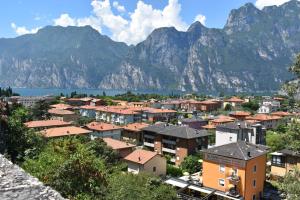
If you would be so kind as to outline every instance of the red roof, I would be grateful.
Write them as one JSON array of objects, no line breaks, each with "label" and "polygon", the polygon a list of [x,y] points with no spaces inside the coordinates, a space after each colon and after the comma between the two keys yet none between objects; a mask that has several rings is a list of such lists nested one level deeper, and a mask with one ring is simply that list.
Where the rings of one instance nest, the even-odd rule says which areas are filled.
[{"label": "red roof", "polygon": [[121,129],[123,128],[112,124],[111,124],[99,122],[92,122],[88,124],[87,123],[86,127],[91,130],[99,131],[103,131],[116,130]]},{"label": "red roof", "polygon": [[213,125],[210,124],[202,126],[202,128],[207,129],[215,129],[217,128]]},{"label": "red roof", "polygon": [[66,122],[59,120],[41,120],[37,121],[31,121],[24,123],[28,128],[34,128],[45,127],[62,126],[70,125],[71,124],[70,122]]},{"label": "red roof", "polygon": [[237,97],[233,97],[231,98],[223,101],[228,102],[232,102],[241,103],[245,101]]},{"label": "red roof", "polygon": [[54,109],[50,109],[49,108],[48,113],[52,114],[61,115],[71,115],[75,114],[75,112],[67,110],[58,109],[52,108]]},{"label": "red roof", "polygon": [[141,149],[140,149],[133,151],[133,152],[124,158],[124,160],[130,161],[136,163],[144,165],[147,162],[157,155],[157,153],[155,152],[145,150]]},{"label": "red roof", "polygon": [[262,122],[261,121],[277,120],[281,119],[281,117],[272,115],[260,114],[258,114],[254,116],[250,116],[245,119],[250,120],[254,120]]},{"label": "red roof", "polygon": [[237,111],[230,113],[230,115],[235,116],[249,116],[252,114],[250,112],[240,111]]},{"label": "red roof", "polygon": [[134,145],[129,143],[114,139],[110,138],[103,138],[104,142],[106,142],[107,146],[109,146],[113,149],[115,150],[127,148],[132,148],[136,146]]},{"label": "red roof", "polygon": [[62,127],[46,129],[40,132],[46,137],[57,137],[61,136],[76,135],[86,134],[91,133],[91,131],[78,127],[72,126],[68,126],[66,127]]},{"label": "red roof", "polygon": [[292,114],[288,112],[279,111],[277,112],[270,113],[272,114],[270,115],[283,117],[289,116],[293,115]]},{"label": "red roof", "polygon": [[126,130],[136,132],[142,131],[141,130],[141,129],[149,126],[149,124],[145,123],[131,123],[133,124],[129,124],[123,127],[125,131]]},{"label": "red roof", "polygon": [[57,109],[64,110],[73,108],[72,107],[72,106],[65,104],[52,104],[54,105],[50,105],[50,107]]}]

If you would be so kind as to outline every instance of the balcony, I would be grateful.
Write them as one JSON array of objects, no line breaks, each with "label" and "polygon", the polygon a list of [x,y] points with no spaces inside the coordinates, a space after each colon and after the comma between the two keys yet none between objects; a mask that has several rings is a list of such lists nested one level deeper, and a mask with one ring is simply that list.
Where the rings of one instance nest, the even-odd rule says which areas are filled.
[{"label": "balcony", "polygon": [[144,146],[153,147],[154,147],[154,143],[144,142]]},{"label": "balcony", "polygon": [[171,154],[176,154],[176,150],[167,148],[165,148],[163,146],[162,151],[164,152],[173,153]]},{"label": "balcony", "polygon": [[240,177],[235,174],[232,174],[228,176],[227,179],[231,182],[236,185],[240,180]]},{"label": "balcony", "polygon": [[153,139],[154,139],[154,136],[152,135],[144,134],[144,138]]},{"label": "balcony", "polygon": [[232,187],[230,188],[226,191],[226,195],[236,198],[239,198],[241,196],[237,188],[236,187]]},{"label": "balcony", "polygon": [[176,145],[176,141],[172,140],[164,139],[162,139],[162,143],[171,144],[172,145]]}]

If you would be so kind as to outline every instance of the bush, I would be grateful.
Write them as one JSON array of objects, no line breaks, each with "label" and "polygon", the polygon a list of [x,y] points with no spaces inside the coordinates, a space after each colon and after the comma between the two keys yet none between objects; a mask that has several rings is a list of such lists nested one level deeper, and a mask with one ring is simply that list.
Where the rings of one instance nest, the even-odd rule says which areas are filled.
[{"label": "bush", "polygon": [[168,164],[167,165],[167,175],[173,176],[176,177],[182,176],[182,174],[183,174],[181,169],[172,165]]}]

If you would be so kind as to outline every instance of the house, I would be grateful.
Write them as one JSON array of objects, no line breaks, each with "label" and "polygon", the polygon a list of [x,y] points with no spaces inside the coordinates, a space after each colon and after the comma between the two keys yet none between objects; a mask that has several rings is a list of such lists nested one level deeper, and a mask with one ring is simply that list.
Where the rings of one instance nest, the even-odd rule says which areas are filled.
[{"label": "house", "polygon": [[52,96],[13,96],[8,98],[8,102],[20,104],[24,106],[25,107],[32,107],[37,103],[41,101],[44,101],[48,103],[56,99]]},{"label": "house", "polygon": [[72,122],[77,120],[78,119],[78,115],[73,111],[68,110],[64,110],[52,108],[53,109],[49,109],[48,112],[51,116],[51,119],[55,120],[59,120],[68,122]]},{"label": "house", "polygon": [[141,123],[136,123],[128,124],[124,126],[123,125],[123,130],[121,134],[122,136],[122,140],[128,141],[135,144],[141,145],[143,143],[143,139],[142,128],[148,127],[149,125],[150,124],[139,122]]},{"label": "house", "polygon": [[243,121],[236,121],[238,122],[233,122],[216,126],[216,146],[219,146],[239,141],[246,141],[253,144],[260,144],[264,145],[265,143],[266,129],[260,124],[253,124]]},{"label": "house", "polygon": [[263,114],[257,114],[257,115],[246,117],[247,122],[248,121],[250,120],[258,122],[263,125],[266,129],[273,129],[277,127],[281,122],[282,117],[269,115]]},{"label": "house", "polygon": [[241,121],[245,120],[247,116],[248,118],[251,114],[250,112],[242,111],[233,111],[235,112],[231,112],[229,115],[229,116]]},{"label": "house", "polygon": [[239,141],[237,142],[215,147],[203,151],[204,155],[203,160],[202,183],[204,187],[209,188],[233,197],[238,198],[240,197],[246,200],[255,200],[262,199],[263,195],[264,185],[266,175],[267,147],[260,145],[256,145],[243,141]]},{"label": "house", "polygon": [[105,100],[101,99],[95,99],[95,98],[90,101],[90,106],[102,106],[106,105],[106,104]]},{"label": "house", "polygon": [[292,114],[288,112],[278,111],[276,112],[272,112],[271,115],[274,116],[283,117],[281,118],[287,117],[291,117],[292,115]]},{"label": "house", "polygon": [[128,166],[128,172],[132,173],[137,174],[141,172],[146,172],[151,173],[158,176],[162,176],[166,175],[166,169],[167,163],[165,158],[155,152],[139,149],[137,149],[127,156],[124,159]]},{"label": "house", "polygon": [[[159,109],[147,107],[148,108],[144,108],[141,110],[140,111],[142,114],[142,121],[150,122],[154,123],[158,121],[167,122],[177,117],[176,116],[177,111],[173,110],[165,109]],[[138,110],[135,111],[138,112]]]},{"label": "house", "polygon": [[282,149],[284,150],[279,150],[281,151],[271,153],[271,170],[270,175],[271,173],[271,178],[275,179],[284,177],[288,172],[293,171],[295,167],[298,167],[300,170],[300,153],[287,149]]},{"label": "house", "polygon": [[244,102],[244,100],[237,97],[232,97],[228,99],[223,100],[225,101],[223,103],[223,107],[224,109],[227,105],[231,105],[231,107],[235,108],[240,107],[241,107],[241,106]]},{"label": "house", "polygon": [[233,122],[237,119],[234,118],[229,116],[224,115],[220,115],[215,118],[209,121],[209,124],[215,126],[228,123]]},{"label": "house", "polygon": [[187,111],[191,112],[196,111],[210,112],[218,109],[221,108],[222,102],[218,100],[213,99],[209,99],[209,100],[202,101],[190,100],[187,101],[182,103],[182,108]]},{"label": "house", "polygon": [[72,110],[73,108],[74,107],[67,104],[59,103],[60,104],[54,104],[49,106],[52,108],[62,110]]},{"label": "house", "polygon": [[156,124],[143,128],[143,145],[148,148],[160,154],[169,155],[171,158],[171,162],[179,166],[186,156],[193,154],[199,151],[208,147],[208,137],[210,134],[205,130],[199,130],[191,128],[187,126],[170,125],[166,123],[159,123],[161,124]]},{"label": "house", "polygon": [[264,99],[260,104],[260,106],[258,112],[258,113],[263,114],[270,114],[268,113],[276,112],[280,107],[280,101],[273,100],[271,99]]},{"label": "house", "polygon": [[167,100],[169,101],[165,101],[161,103],[161,107],[162,109],[177,110],[181,108],[181,101],[179,100]]},{"label": "house", "polygon": [[80,106],[79,109],[79,114],[83,117],[94,118],[95,120],[96,116],[96,112],[97,106],[86,105],[84,106]]},{"label": "house", "polygon": [[61,137],[65,136],[80,135],[84,135],[88,136],[93,132],[91,131],[83,128],[72,126],[68,126],[64,127],[60,127],[45,129],[41,131],[41,133],[44,137],[48,138]]},{"label": "house", "polygon": [[24,123],[27,127],[35,130],[38,131],[49,128],[60,127],[68,126],[72,123],[59,120],[39,120],[37,121],[31,121]]},{"label": "house", "polygon": [[121,127],[111,124],[100,122],[92,122],[88,124],[87,123],[86,128],[92,131],[91,136],[91,138],[92,140],[96,138],[107,138],[107,137],[115,139],[120,140],[121,138],[122,127]]},{"label": "house", "polygon": [[182,119],[181,122],[184,125],[186,125],[190,127],[191,128],[197,129],[199,130],[204,128],[202,127],[208,125],[208,120],[204,119],[194,118],[184,118],[186,119]]},{"label": "house", "polygon": [[116,151],[121,158],[125,158],[128,155],[133,152],[135,145],[131,144],[127,142],[125,142],[118,140],[110,138],[103,138],[104,142],[115,151]]}]

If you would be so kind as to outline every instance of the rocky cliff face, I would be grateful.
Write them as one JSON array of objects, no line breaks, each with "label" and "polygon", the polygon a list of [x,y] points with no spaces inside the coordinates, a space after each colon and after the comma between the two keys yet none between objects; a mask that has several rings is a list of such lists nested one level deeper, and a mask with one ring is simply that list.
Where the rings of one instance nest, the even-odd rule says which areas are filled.
[{"label": "rocky cliff face", "polygon": [[0,39],[0,85],[36,87],[88,87],[110,89],[163,89],[202,92],[217,92],[221,91],[240,92],[259,92],[277,90],[282,83],[291,77],[287,69],[292,62],[296,54],[300,52],[300,2],[293,0],[279,7],[273,6],[260,10],[251,4],[247,4],[242,7],[231,12],[223,29],[214,29],[206,28],[198,22],[192,24],[186,32],[180,32],[173,28],[160,28],[153,31],[146,40],[135,46],[129,47],[122,43],[117,43],[87,27],[80,28],[72,27],[65,28],[59,27],[47,27],[36,34],[19,37],[15,39]]}]

